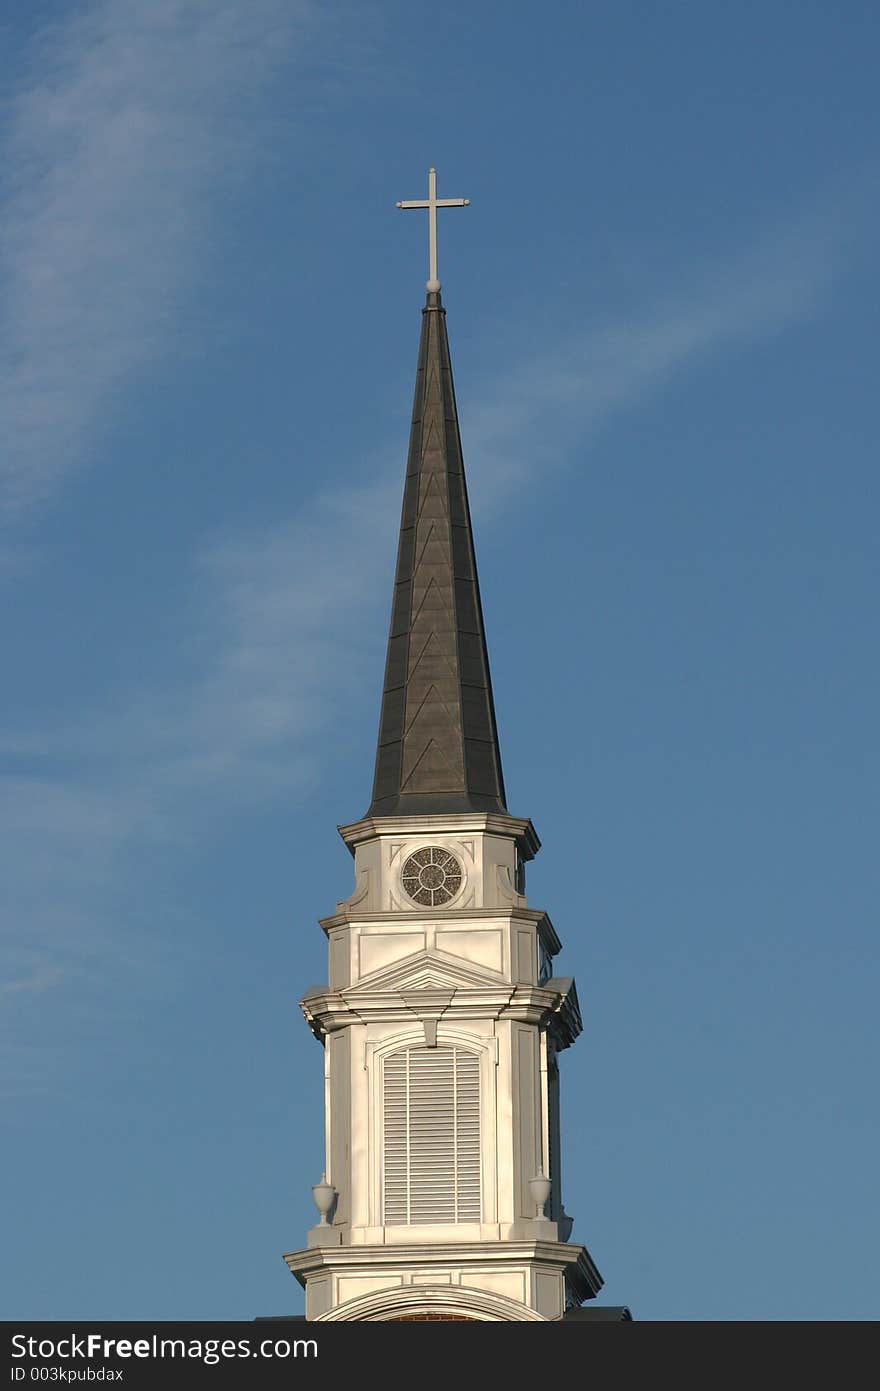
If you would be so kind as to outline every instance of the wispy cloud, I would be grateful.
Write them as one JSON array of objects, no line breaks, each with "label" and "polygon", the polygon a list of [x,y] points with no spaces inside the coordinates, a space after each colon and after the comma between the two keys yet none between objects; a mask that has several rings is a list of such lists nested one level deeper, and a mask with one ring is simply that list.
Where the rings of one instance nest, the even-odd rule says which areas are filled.
[{"label": "wispy cloud", "polygon": [[92,717],[53,729],[9,735],[0,747],[8,772],[0,778],[0,881],[3,885],[1,990],[23,1019],[10,1033],[16,1051],[23,1037],[45,1036],[45,1025],[55,1017],[47,997],[64,988],[68,1007],[79,1009],[98,992],[103,1019],[111,997],[136,1010],[141,993],[167,981],[188,949],[180,939],[144,922],[133,885],[140,880],[135,862],[147,854],[154,865],[195,833],[277,796],[305,796],[322,770],[319,736],[333,718],[344,720],[373,649],[361,636],[376,629],[371,617],[393,542],[399,469],[391,486],[314,497],[291,521],[260,532],[216,539],[195,561],[189,606],[177,625],[176,680],[145,691],[126,708],[95,710]]},{"label": "wispy cloud", "polygon": [[237,805],[305,785],[319,766],[312,753],[313,740],[344,709],[362,675],[364,617],[376,603],[392,549],[398,489],[396,468],[394,483],[322,494],[306,502],[296,517],[266,529],[216,539],[195,559],[189,608],[179,625],[180,663],[190,674],[164,689],[146,691],[136,703],[93,726],[68,731],[65,740],[93,771],[111,771],[123,757],[144,829],[151,818],[177,836],[185,798],[212,792],[220,785],[234,785]]},{"label": "wispy cloud", "polygon": [[723,349],[767,337],[812,317],[819,309],[846,266],[857,231],[841,217],[820,212],[770,233],[726,262],[690,268],[676,290],[626,317],[596,322],[546,355],[513,364],[504,378],[490,384],[467,421],[466,453],[479,466],[470,468],[469,481],[477,506],[498,499],[531,467],[556,468],[568,464],[571,448],[605,425],[616,413],[647,398],[678,373],[709,366]]},{"label": "wispy cloud", "polygon": [[18,508],[43,497],[89,455],[99,423],[130,379],[179,335],[178,306],[203,267],[211,200],[219,186],[235,178],[258,153],[259,125],[253,107],[261,88],[296,45],[305,43],[311,19],[308,0],[95,0],[33,37],[19,85],[8,106],[8,133],[2,149],[4,200],[0,231],[0,270],[5,317],[0,346],[0,480],[7,505]]}]

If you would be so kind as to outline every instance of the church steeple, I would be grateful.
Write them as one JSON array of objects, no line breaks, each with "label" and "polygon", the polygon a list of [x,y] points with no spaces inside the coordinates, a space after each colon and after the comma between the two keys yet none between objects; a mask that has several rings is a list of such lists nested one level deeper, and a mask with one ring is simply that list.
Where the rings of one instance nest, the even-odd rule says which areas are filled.
[{"label": "church steeple", "polygon": [[423,317],[377,752],[371,816],[479,811],[505,813],[505,797],[447,333],[440,292],[429,289]]},{"label": "church steeple", "polygon": [[308,1233],[308,1246],[284,1257],[305,1290],[308,1320],[557,1320],[601,1288],[602,1279],[585,1246],[568,1242],[573,1223],[562,1202],[558,1055],[577,1039],[582,1023],[573,980],[552,970],[561,944],[548,915],[527,900],[524,867],[541,846],[531,822],[509,815],[506,806],[436,250],[436,209],[466,204],[464,199],[438,200],[434,170],[430,171],[428,200],[398,205],[429,210],[429,278],[424,310],[372,804],[364,818],[337,828],[354,857],[355,888],[321,924],[328,938],[328,980],[301,999],[304,1016],[325,1050],[325,1176],[311,1189],[321,1219]]}]

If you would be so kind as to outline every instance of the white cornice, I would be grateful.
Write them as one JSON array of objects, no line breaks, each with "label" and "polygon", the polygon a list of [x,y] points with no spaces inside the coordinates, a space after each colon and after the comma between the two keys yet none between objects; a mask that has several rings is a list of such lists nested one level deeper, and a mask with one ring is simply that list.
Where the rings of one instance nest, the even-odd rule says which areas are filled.
[{"label": "white cornice", "polygon": [[415,1266],[433,1265],[445,1269],[452,1265],[460,1268],[475,1265],[483,1269],[489,1264],[536,1263],[563,1271],[575,1296],[580,1300],[593,1298],[603,1286],[603,1279],[585,1246],[537,1239],[476,1242],[449,1242],[426,1244],[313,1247],[284,1254],[284,1260],[301,1285],[322,1270],[335,1270],[352,1274],[361,1270],[371,1272],[404,1264],[410,1270]]},{"label": "white cornice", "polygon": [[403,909],[388,910],[353,911],[348,907],[341,904],[341,911],[318,920],[325,934],[338,927],[392,924],[396,927],[420,926],[427,921],[435,925],[472,922],[479,926],[486,926],[494,922],[504,923],[517,921],[533,923],[549,955],[555,956],[561,951],[562,945],[548,914],[543,910],[518,906],[507,909],[496,907],[477,909],[472,907],[459,909],[437,908],[427,915],[424,909],[409,910]]},{"label": "white cornice", "polygon": [[[550,1030],[559,1049],[570,1046],[581,1031],[582,1023],[572,980],[559,980],[555,988],[526,985],[504,986],[457,987],[452,992],[442,991],[443,1007],[438,1016],[448,1023],[466,1019],[511,1019]],[[410,1022],[421,1016],[414,1006],[414,993],[425,996],[424,1005],[433,1004],[434,990],[411,992],[403,984],[394,990],[366,990],[361,987],[340,992],[317,987],[300,1001],[300,1007],[310,1027],[319,1039],[346,1027],[378,1023]]]},{"label": "white cornice", "polygon": [[353,855],[358,844],[384,836],[410,836],[432,832],[462,834],[483,832],[515,839],[520,854],[525,861],[532,859],[540,848],[540,840],[530,819],[525,819],[494,813],[469,812],[452,814],[369,817],[337,827],[340,834]]}]

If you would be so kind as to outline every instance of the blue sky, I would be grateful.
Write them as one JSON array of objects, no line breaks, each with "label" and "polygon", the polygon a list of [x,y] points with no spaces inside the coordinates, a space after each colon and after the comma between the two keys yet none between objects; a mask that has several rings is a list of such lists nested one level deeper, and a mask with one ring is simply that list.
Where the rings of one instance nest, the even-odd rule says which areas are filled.
[{"label": "blue sky", "polygon": [[302,1295],[281,1261],[315,1219],[308,1188],[322,1170],[322,1060],[295,1003],[326,971],[320,917],[350,890],[351,863],[334,827],[363,813],[369,794],[426,257],[424,217],[394,211],[395,200],[422,197],[432,162],[444,196],[469,196],[471,208],[441,216],[440,254],[511,812],[533,818],[545,846],[529,877],[529,900],[551,912],[585,1009],[586,1035],[563,1060],[566,1205],[606,1279],[603,1302],[626,1302],[644,1319],[877,1317],[878,683],[877,439],[878,7],[868,3],[490,3],[313,5],[295,0],[88,0],[5,7],[0,18],[4,116],[0,154],[0,468],[2,472],[2,1063],[4,1316],[19,1318],[232,1318],[300,1310]]}]

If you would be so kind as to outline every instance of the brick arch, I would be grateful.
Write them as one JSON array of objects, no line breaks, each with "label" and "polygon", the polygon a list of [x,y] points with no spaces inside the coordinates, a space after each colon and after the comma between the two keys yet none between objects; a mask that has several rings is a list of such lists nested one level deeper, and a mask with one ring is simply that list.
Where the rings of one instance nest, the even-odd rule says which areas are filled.
[{"label": "brick arch", "polygon": [[480,1321],[468,1315],[442,1312],[422,1313],[398,1315],[384,1321],[393,1322],[422,1321]]}]

